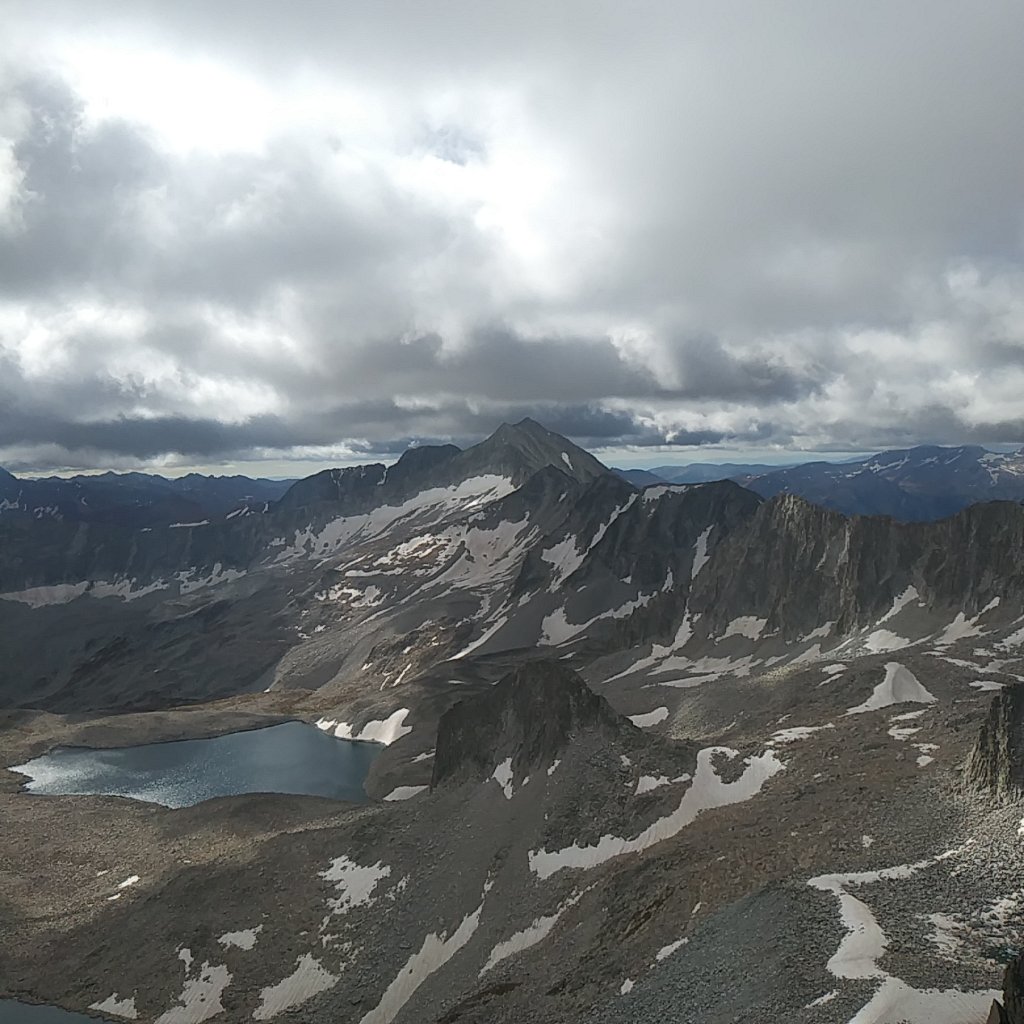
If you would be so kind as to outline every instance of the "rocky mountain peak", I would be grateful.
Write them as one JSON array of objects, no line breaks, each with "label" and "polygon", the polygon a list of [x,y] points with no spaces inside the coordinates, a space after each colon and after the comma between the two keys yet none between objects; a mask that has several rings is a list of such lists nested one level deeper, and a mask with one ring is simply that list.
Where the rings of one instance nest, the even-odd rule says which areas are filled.
[{"label": "rocky mountain peak", "polygon": [[591,690],[580,676],[558,660],[545,659],[528,662],[510,672],[486,692],[455,704],[439,719],[432,783],[432,788],[446,782],[488,778],[498,763],[510,757],[516,773],[550,765],[575,736],[589,730],[600,730],[614,735],[637,733],[636,727],[612,709],[605,699]]},{"label": "rocky mountain peak", "polygon": [[478,467],[479,471],[508,475],[517,485],[547,465],[553,466],[582,483],[609,473],[608,469],[593,456],[558,434],[544,427],[532,419],[526,418],[514,424],[503,423],[491,436],[463,453],[462,459]]},{"label": "rocky mountain peak", "polygon": [[978,738],[966,762],[963,779],[968,787],[989,792],[999,798],[1017,798],[1024,789],[1024,685],[1016,685],[1003,690],[993,698],[987,717],[981,728]]}]

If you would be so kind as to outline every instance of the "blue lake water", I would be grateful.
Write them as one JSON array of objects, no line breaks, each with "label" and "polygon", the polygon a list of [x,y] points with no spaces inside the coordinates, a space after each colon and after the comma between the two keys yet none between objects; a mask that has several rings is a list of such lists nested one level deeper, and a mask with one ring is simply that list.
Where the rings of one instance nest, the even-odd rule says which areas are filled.
[{"label": "blue lake water", "polygon": [[340,740],[306,723],[292,722],[210,738],[157,743],[115,749],[59,748],[13,769],[30,777],[26,787],[32,793],[51,795],[93,794],[118,795],[172,807],[188,806],[213,797],[259,792],[311,795],[360,802],[368,800],[363,785],[371,763],[382,748],[375,744]]},{"label": "blue lake water", "polygon": [[0,1000],[0,1024],[97,1024],[98,1020],[102,1024],[103,1019],[75,1013],[51,1006],[27,1004],[9,1000]]}]

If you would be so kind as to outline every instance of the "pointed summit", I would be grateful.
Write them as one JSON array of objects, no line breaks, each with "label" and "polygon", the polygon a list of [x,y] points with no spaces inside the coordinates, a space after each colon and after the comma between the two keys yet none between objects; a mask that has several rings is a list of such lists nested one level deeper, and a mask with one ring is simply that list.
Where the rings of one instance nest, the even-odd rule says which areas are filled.
[{"label": "pointed summit", "polygon": [[530,418],[525,418],[514,424],[503,423],[490,437],[465,451],[460,458],[472,463],[479,471],[509,476],[517,486],[544,467],[553,466],[577,481],[586,483],[610,471],[589,453]]}]

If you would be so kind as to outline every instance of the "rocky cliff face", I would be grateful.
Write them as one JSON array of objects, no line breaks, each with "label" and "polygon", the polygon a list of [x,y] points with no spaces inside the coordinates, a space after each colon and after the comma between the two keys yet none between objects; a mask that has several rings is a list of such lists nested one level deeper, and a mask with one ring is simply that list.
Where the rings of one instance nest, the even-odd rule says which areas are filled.
[{"label": "rocky cliff face", "polygon": [[1024,1024],[1024,961],[1019,955],[1010,960],[1005,970],[1003,986],[1003,1001],[994,1000],[985,1024]]},{"label": "rocky cliff face", "polygon": [[995,696],[974,747],[968,757],[964,772],[965,784],[974,789],[988,792],[1000,798],[1018,798],[1024,790],[1024,684],[1005,689]]},{"label": "rocky cliff face", "polygon": [[995,502],[972,507],[947,520],[933,523],[903,524],[887,518],[848,517],[788,494],[766,501],[744,527],[732,531],[716,551],[708,568],[695,582],[690,607],[719,628],[741,614],[767,618],[767,628],[794,636],[832,620],[840,634],[879,618],[911,584],[928,605],[954,607],[973,615],[997,596],[1004,603],[1020,605],[1024,597],[1024,513],[1017,505]]},{"label": "rocky cliff face", "polygon": [[1024,1024],[1024,960],[1018,955],[1008,963],[1004,976],[1003,993],[1002,1019],[1001,1024]]},{"label": "rocky cliff face", "polygon": [[446,783],[483,779],[491,775],[496,763],[511,758],[511,769],[517,774],[549,767],[574,737],[586,731],[601,731],[614,736],[639,736],[641,731],[612,709],[605,699],[592,691],[578,674],[554,659],[529,662],[507,674],[487,692],[454,705],[440,717],[431,787]]}]

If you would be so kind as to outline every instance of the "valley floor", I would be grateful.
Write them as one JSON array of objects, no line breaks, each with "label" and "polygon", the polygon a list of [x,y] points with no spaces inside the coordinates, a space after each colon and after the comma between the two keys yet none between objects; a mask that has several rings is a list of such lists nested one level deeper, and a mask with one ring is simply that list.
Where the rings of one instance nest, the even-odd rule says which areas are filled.
[{"label": "valley floor", "polygon": [[[959,1024],[984,1019],[1005,959],[1022,939],[1022,808],[965,794],[959,771],[987,712],[989,696],[963,667],[927,654],[906,654],[899,662],[928,695],[885,687],[894,654],[802,665],[770,677],[720,677],[710,686],[656,690],[667,716],[639,730],[577,736],[560,755],[530,769],[462,776],[407,800],[356,806],[309,798],[259,795],[224,798],[176,811],[112,797],[39,797],[19,792],[20,775],[0,773],[0,923],[0,994],[167,1024],[270,1019],[378,1022],[651,1022],[804,1021],[825,1024]],[[270,692],[185,709],[104,717],[7,712],[0,723],[2,761],[14,765],[57,744],[105,746],[214,734],[315,715],[306,691]],[[414,731],[386,748],[367,786],[378,797],[421,782],[431,740]],[[593,683],[614,705],[623,702],[615,682]]]}]

